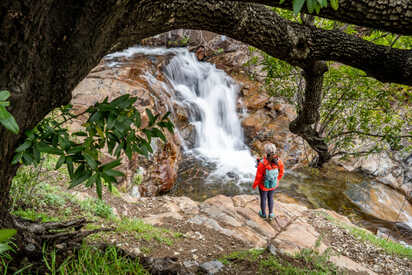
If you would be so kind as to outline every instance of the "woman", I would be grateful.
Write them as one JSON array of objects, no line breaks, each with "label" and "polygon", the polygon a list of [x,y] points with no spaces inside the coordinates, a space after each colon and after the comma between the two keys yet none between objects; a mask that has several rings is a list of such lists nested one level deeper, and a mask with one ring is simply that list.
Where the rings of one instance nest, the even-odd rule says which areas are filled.
[{"label": "woman", "polygon": [[274,190],[278,187],[280,179],[283,177],[284,171],[284,166],[282,162],[276,154],[276,147],[273,143],[269,143],[264,146],[265,155],[267,155],[259,162],[255,179],[253,186],[254,190],[258,185],[259,187],[260,201],[261,209],[259,212],[259,216],[266,219],[266,198],[268,202],[269,214],[269,220],[274,218],[273,208],[274,202]]}]

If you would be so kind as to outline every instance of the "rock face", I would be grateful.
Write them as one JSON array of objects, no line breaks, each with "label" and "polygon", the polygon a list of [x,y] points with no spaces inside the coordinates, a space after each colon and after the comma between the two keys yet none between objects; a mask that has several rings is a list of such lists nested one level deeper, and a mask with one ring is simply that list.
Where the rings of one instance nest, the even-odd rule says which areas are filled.
[{"label": "rock face", "polygon": [[[72,103],[77,112],[81,112],[98,101],[102,101],[106,96],[110,100],[126,93],[138,98],[135,105],[141,111],[143,127],[148,121],[147,115],[144,110],[149,107],[154,113],[164,114],[170,109],[171,99],[167,89],[172,89],[166,86],[167,82],[161,72],[160,67],[168,60],[169,56],[148,56],[137,55],[130,59],[117,59],[114,64],[104,60],[80,83],[73,92]],[[121,191],[130,190],[136,182],[136,174],[141,166],[144,172],[142,182],[138,189],[142,195],[151,196],[170,190],[173,186],[177,176],[178,164],[181,158],[180,141],[178,137],[165,131],[168,143],[164,144],[160,141],[152,142],[154,152],[148,160],[135,153],[130,161],[124,155],[121,169],[126,176],[121,181]],[[81,118],[70,125],[72,131],[78,130],[86,118]],[[107,152],[103,152],[102,161],[107,162],[113,159]],[[186,126],[184,119],[181,119],[180,127]]]},{"label": "rock face", "polygon": [[[406,274],[405,271],[412,269],[412,264],[407,258],[402,259],[386,254],[382,250],[360,240],[348,232],[342,225],[356,227],[345,217],[340,215],[335,212],[322,209],[311,210],[301,205],[285,203],[275,200],[275,208],[276,219],[271,222],[258,217],[259,205],[259,197],[254,195],[241,195],[233,197],[219,195],[202,202],[196,202],[186,197],[176,197],[164,196],[160,198],[143,198],[137,204],[129,205],[130,208],[139,207],[138,211],[130,210],[138,216],[142,217],[144,222],[157,226],[167,227],[180,232],[191,241],[189,255],[192,259],[183,258],[177,260],[187,265],[194,260],[200,263],[201,269],[212,274],[222,268],[221,263],[210,257],[214,249],[212,244],[220,244],[215,247],[222,250],[223,238],[234,241],[228,243],[243,243],[244,248],[268,248],[273,254],[294,254],[303,249],[313,249],[321,253],[328,251],[331,261],[348,274],[373,274],[377,273],[392,274]],[[174,251],[183,251],[178,247],[171,247],[170,254]],[[207,242],[209,250],[201,252]],[[149,205],[148,212],[142,205]]]}]

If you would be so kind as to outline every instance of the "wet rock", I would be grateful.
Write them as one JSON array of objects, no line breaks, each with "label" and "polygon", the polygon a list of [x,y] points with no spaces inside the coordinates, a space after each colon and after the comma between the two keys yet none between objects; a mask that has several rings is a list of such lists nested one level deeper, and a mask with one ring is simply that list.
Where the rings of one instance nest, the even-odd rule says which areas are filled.
[{"label": "wet rock", "polygon": [[207,274],[215,274],[222,270],[224,266],[220,261],[212,261],[204,263],[199,266],[201,271]]}]

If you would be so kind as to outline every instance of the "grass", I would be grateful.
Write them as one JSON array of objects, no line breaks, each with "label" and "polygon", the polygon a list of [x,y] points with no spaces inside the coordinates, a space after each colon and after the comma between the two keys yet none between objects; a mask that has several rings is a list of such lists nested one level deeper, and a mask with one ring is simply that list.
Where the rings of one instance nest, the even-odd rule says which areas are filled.
[{"label": "grass", "polygon": [[120,233],[124,232],[128,232],[133,234],[136,239],[139,240],[143,239],[149,242],[153,240],[163,243],[169,246],[173,245],[173,238],[178,238],[183,235],[178,233],[173,233],[169,230],[152,226],[143,222],[142,220],[132,218],[132,219],[128,218],[124,218],[118,221],[116,231]]},{"label": "grass", "polygon": [[392,255],[396,255],[412,259],[412,249],[390,240],[388,240],[378,237],[370,232],[364,229],[357,227],[350,226],[346,224],[339,221],[323,212],[321,212],[326,218],[334,224],[346,230],[355,237],[363,241],[368,242],[373,245],[381,248],[387,253]]},{"label": "grass", "polygon": [[31,275],[37,274],[60,275],[70,275],[121,274],[149,274],[136,259],[120,255],[118,251],[115,247],[109,247],[103,250],[90,246],[84,245],[72,255],[64,259],[60,259],[55,249],[48,253],[45,248],[43,251],[42,267],[31,264],[27,265],[16,272],[12,272],[12,271],[7,263],[0,261],[0,274],[24,274]]},{"label": "grass", "polygon": [[255,271],[256,274],[326,274],[337,274],[337,268],[332,264],[328,262],[329,256],[326,254],[320,254],[313,250],[309,249],[303,249],[301,252],[294,256],[282,255],[284,256],[273,256],[268,250],[262,249],[251,249],[253,250],[240,251],[234,252],[220,259],[223,264],[230,267],[233,272],[242,272],[242,270]]},{"label": "grass", "polygon": [[23,210],[24,209],[19,209],[17,210],[12,212],[14,215],[19,216],[26,219],[33,221],[44,222],[56,222],[60,220],[58,217],[52,217],[44,213],[38,212],[33,209],[29,209]]}]

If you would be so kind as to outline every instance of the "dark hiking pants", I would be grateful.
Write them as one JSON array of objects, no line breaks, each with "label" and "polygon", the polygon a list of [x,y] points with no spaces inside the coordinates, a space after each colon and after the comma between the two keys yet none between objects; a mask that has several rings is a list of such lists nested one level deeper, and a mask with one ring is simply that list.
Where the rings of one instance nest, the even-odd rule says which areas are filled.
[{"label": "dark hiking pants", "polygon": [[266,201],[268,201],[269,214],[273,213],[274,197],[275,190],[265,191],[264,191],[259,188],[260,199],[261,207],[262,214],[266,216]]}]

